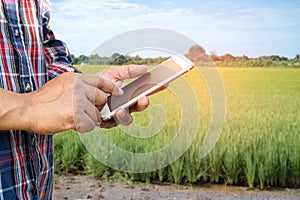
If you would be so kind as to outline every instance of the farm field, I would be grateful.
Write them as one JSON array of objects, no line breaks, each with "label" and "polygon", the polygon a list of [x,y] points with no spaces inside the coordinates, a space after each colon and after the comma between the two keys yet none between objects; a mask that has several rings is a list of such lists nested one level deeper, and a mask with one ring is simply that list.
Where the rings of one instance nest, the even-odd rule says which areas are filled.
[{"label": "farm field", "polygon": [[[248,68],[224,67],[218,69],[223,81],[226,94],[226,117],[222,133],[216,145],[206,157],[199,159],[199,152],[203,139],[207,132],[212,112],[212,104],[208,89],[202,77],[194,70],[185,76],[194,92],[199,105],[198,111],[200,119],[196,137],[186,152],[177,160],[170,165],[157,171],[146,173],[140,173],[120,172],[103,165],[87,152],[77,133],[71,131],[55,135],[55,169],[57,173],[61,171],[91,174],[103,179],[117,179],[123,181],[166,182],[187,184],[218,183],[230,185],[240,185],[262,189],[273,186],[300,187],[300,73],[300,69],[275,67],[261,68]],[[172,91],[167,89],[159,94],[154,95],[150,97],[151,104],[146,112],[133,114],[136,125],[145,126],[152,121],[149,112],[155,104],[162,105],[166,113],[166,122],[160,132],[154,136],[144,139],[137,138],[127,135],[122,128],[116,128],[104,131],[106,136],[114,143],[125,150],[132,152],[151,152],[161,148],[168,144],[176,135],[181,118],[181,108],[180,103]],[[84,73],[94,73],[104,68],[104,66],[79,66]],[[189,105],[191,110],[195,109],[195,105]]]}]

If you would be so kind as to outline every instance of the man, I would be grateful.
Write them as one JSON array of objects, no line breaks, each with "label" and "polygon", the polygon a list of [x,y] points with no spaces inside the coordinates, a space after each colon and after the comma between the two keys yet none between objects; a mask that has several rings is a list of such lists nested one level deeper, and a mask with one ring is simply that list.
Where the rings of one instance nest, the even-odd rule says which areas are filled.
[{"label": "man", "polygon": [[[2,0],[0,15],[0,125],[0,199],[51,199],[53,183],[53,147],[52,134],[66,130],[74,129],[80,132],[88,132],[96,126],[107,128],[116,126],[116,122],[125,125],[130,124],[132,120],[130,114],[123,109],[118,110],[114,119],[104,123],[101,119],[99,110],[105,105],[108,94],[122,95],[122,91],[119,87],[122,80],[139,76],[146,72],[146,68],[141,66],[128,66],[107,70],[94,75],[84,75],[72,66],[68,49],[61,41],[57,40],[49,27],[50,9],[49,0]],[[146,108],[149,102],[145,96],[129,109],[133,111],[140,111]]]}]

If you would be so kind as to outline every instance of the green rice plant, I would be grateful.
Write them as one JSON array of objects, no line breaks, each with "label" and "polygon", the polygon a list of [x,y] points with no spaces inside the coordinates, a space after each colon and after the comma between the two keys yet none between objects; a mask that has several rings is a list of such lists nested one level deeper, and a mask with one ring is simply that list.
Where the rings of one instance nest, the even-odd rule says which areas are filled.
[{"label": "green rice plant", "polygon": [[84,170],[85,162],[86,150],[84,146],[80,141],[79,137],[77,132],[71,131],[66,131],[68,132],[61,133],[55,136],[54,138],[55,150],[54,148],[55,154],[53,155],[55,155],[54,159],[56,164],[55,165],[60,171],[73,172],[79,172]]},{"label": "green rice plant", "polygon": [[273,146],[276,141],[268,141],[260,140],[258,143],[258,148],[257,146],[255,157],[257,165],[257,171],[259,180],[260,188],[262,189],[266,186],[264,185],[270,186],[274,185],[275,181],[276,181],[279,168],[278,167],[278,160],[274,154],[272,153],[273,147]]},{"label": "green rice plant", "polygon": [[181,183],[183,176],[184,163],[184,159],[182,158],[180,158],[174,162],[171,165],[170,163],[171,173],[173,177],[174,181],[176,184]]},{"label": "green rice plant", "polygon": [[256,148],[258,145],[255,138],[252,137],[247,140],[244,140],[241,149],[242,147],[241,153],[242,151],[243,163],[243,169],[246,176],[248,185],[250,189],[253,189],[254,187],[256,175],[257,161],[257,156],[256,152],[257,148]]},{"label": "green rice plant", "polygon": [[226,147],[223,158],[223,167],[224,175],[226,178],[226,184],[233,185],[231,184],[236,184],[238,183],[238,179],[241,172],[241,168],[240,164],[241,163],[236,161],[241,159],[238,148],[239,147],[236,143],[240,141],[238,140],[234,140],[236,141],[228,141]]},{"label": "green rice plant", "polygon": [[222,158],[224,154],[225,150],[219,142],[209,154],[208,153],[207,159],[204,159],[204,161],[208,166],[208,170],[207,172],[210,178],[210,182],[213,183],[219,183],[221,177],[222,178],[223,178],[222,173]]},{"label": "green rice plant", "polygon": [[254,183],[256,172],[256,167],[257,163],[254,161],[253,154],[252,152],[246,152],[244,156],[244,160],[245,164],[244,170],[247,178],[248,187],[249,185],[250,189],[253,189],[254,187]]},{"label": "green rice plant", "polygon": [[[194,91],[200,108],[200,121],[198,125],[199,129],[193,142],[185,153],[176,161],[166,167],[150,173],[137,173],[121,172],[105,166],[87,152],[77,134],[71,131],[55,135],[54,139],[55,147],[55,172],[63,171],[74,172],[83,170],[100,178],[109,180],[113,178],[131,181],[144,181],[148,183],[154,180],[182,183],[219,183],[247,185],[251,188],[257,187],[264,188],[274,186],[300,187],[300,92],[300,69],[273,67],[267,68],[223,68],[218,69],[223,80],[226,93],[226,117],[223,132],[218,142],[210,153],[204,158],[199,158],[199,151],[210,122],[212,105],[209,92],[202,77],[194,71],[189,72],[186,77]],[[172,92],[166,90],[159,94],[150,97],[150,106],[145,112],[133,114],[135,123],[140,126],[146,126],[150,123],[153,116],[151,112],[153,105],[160,104],[165,109],[166,118],[162,128],[157,134],[147,138],[140,138],[131,136],[118,127],[108,130],[102,130],[108,139],[122,149],[127,151],[144,153],[158,150],[170,143],[177,133],[181,120],[181,106]],[[96,73],[107,66],[81,66],[83,72]],[[110,158],[122,165],[128,164],[123,155]],[[189,126],[194,126],[194,124],[188,124],[183,134],[190,134]],[[195,111],[195,105],[188,105],[191,111]],[[142,131],[138,133],[143,135],[148,133]],[[154,111],[154,118],[158,115]],[[166,155],[167,159],[172,155]]]},{"label": "green rice plant", "polygon": [[162,183],[166,177],[167,172],[166,168],[162,168],[158,170],[157,173],[160,183]]},{"label": "green rice plant", "polygon": [[[287,169],[288,166],[289,148],[278,148],[278,152],[277,152],[279,156],[278,162],[279,168],[278,177],[279,175],[279,181],[280,185],[285,186],[286,186]],[[287,141],[281,136],[279,136],[277,145],[279,146],[283,146],[285,141]]]},{"label": "green rice plant", "polygon": [[198,152],[199,152],[199,148],[197,148],[197,142],[199,142],[199,140],[197,138],[196,140],[191,146],[187,152],[183,155],[184,161],[183,177],[187,178],[185,179],[186,183],[194,184],[198,182],[203,176],[207,175],[207,168],[205,168],[205,166],[202,159],[201,159],[194,154]]},{"label": "green rice plant", "polygon": [[[288,170],[287,175],[288,173],[288,179],[292,184],[292,186],[299,186],[300,184],[300,153],[299,136],[299,132],[295,132],[295,133],[290,139],[288,165]],[[299,128],[299,125],[298,126]]]},{"label": "green rice plant", "polygon": [[85,165],[85,172],[88,174],[93,174],[95,177],[108,181],[113,174],[113,170],[112,170],[108,167],[99,162],[96,158],[89,154],[87,154],[87,157]]}]

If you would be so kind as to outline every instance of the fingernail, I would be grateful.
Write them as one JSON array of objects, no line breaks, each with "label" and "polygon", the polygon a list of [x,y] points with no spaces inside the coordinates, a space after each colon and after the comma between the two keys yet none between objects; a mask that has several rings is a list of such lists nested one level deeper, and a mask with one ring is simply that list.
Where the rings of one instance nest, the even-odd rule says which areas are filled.
[{"label": "fingernail", "polygon": [[124,91],[119,87],[118,86],[118,91],[120,95],[123,95],[124,93]]},{"label": "fingernail", "polygon": [[124,92],[121,88],[116,86],[113,92],[113,95],[120,96],[124,94]]},{"label": "fingernail", "polygon": [[126,111],[122,109],[120,112],[120,117],[123,118],[126,116]]}]

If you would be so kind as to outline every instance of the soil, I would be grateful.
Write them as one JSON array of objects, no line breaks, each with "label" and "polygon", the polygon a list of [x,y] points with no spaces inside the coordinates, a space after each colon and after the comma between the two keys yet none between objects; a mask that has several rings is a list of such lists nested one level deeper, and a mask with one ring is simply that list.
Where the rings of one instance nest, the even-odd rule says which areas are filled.
[{"label": "soil", "polygon": [[217,185],[187,186],[178,185],[165,183],[166,184],[153,184],[147,185],[143,183],[128,184],[124,183],[108,182],[101,181],[89,176],[66,174],[55,176],[55,183],[53,195],[53,200],[60,199],[67,200],[94,199],[92,200],[103,199],[111,199],[116,200],[120,199],[131,200],[157,200],[161,199],[172,200],[197,200],[224,199],[228,200],[245,199],[277,199],[296,200],[300,199],[300,189],[292,189],[284,188],[273,190],[249,190],[248,188],[244,187],[223,186]]}]

